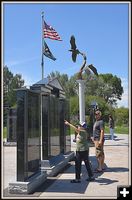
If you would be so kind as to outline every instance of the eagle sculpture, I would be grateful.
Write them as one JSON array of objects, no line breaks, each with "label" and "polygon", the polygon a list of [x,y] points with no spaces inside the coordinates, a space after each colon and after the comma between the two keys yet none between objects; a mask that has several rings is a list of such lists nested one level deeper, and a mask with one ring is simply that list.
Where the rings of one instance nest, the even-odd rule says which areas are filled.
[{"label": "eagle sculpture", "polygon": [[76,62],[77,53],[78,55],[80,53],[76,46],[75,42],[75,38],[73,34],[70,39],[71,48],[72,49],[68,50],[72,52],[72,58],[73,62]]},{"label": "eagle sculpture", "polygon": [[86,61],[87,59],[85,54],[80,52],[77,48],[75,41],[75,38],[73,34],[70,39],[71,48],[72,49],[68,50],[72,52],[72,58],[73,62],[76,62],[76,58],[78,54],[81,54],[82,55],[84,60],[82,65],[78,73],[78,79],[82,79],[82,74],[85,67],[85,73],[86,72],[88,74],[92,73],[89,71],[91,70],[97,77],[98,75],[98,73],[96,68],[91,64],[86,67],[84,66],[86,65]]},{"label": "eagle sculpture", "polygon": [[96,68],[91,64],[87,66],[93,71],[93,72],[97,77],[98,75],[98,73]]}]

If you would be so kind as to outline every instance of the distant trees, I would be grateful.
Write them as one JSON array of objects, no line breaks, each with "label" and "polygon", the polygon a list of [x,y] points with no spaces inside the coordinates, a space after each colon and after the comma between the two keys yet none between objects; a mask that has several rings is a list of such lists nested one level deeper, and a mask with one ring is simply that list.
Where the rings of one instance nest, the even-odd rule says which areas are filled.
[{"label": "distant trees", "polygon": [[122,124],[128,126],[129,126],[129,109],[128,108],[120,107],[121,108],[117,108],[115,109],[115,113],[116,123],[115,121],[116,125],[117,125],[121,126]]},{"label": "distant trees", "polygon": [[[93,76],[93,78],[89,79],[84,74],[83,76],[86,81],[85,94],[89,96],[89,95],[102,97],[105,101],[107,103],[112,106],[115,106],[117,101],[117,100],[121,100],[121,97],[123,92],[123,88],[121,84],[121,79],[116,76],[114,76],[111,74],[99,74],[99,77]],[[78,91],[78,85],[76,81],[77,79],[77,74],[74,74],[72,77],[68,78],[67,74],[62,74],[62,75],[58,72],[57,71],[55,72],[50,73],[49,77],[56,77],[59,79],[63,86],[66,92],[66,96],[69,97],[76,95],[77,95]]]},{"label": "distant trees", "polygon": [[8,109],[9,107],[13,107],[16,103],[16,93],[14,89],[16,89],[22,87],[24,85],[24,81],[21,76],[20,74],[12,75],[14,74],[10,71],[9,70],[7,66],[4,66],[3,71],[3,107],[4,121],[4,125],[6,125],[6,121]]},{"label": "distant trees", "polygon": [[[92,101],[96,101],[98,103],[98,107],[101,109],[105,122],[108,122],[108,115],[111,113],[117,120],[116,120],[118,124],[123,123],[128,123],[128,117],[127,112],[128,114],[128,110],[127,108],[123,110],[119,112],[117,108],[116,109],[117,101],[117,100],[121,100],[121,97],[123,92],[123,88],[121,84],[121,79],[111,74],[101,74],[97,77],[93,75],[89,80],[86,75],[87,74],[83,74],[83,78],[86,80],[85,95],[85,108],[86,108],[85,112],[88,117],[90,115],[91,103]],[[77,79],[77,74],[75,74],[69,78],[68,78],[67,74],[63,74],[61,75],[58,71],[50,73],[49,77],[57,77],[60,81],[66,93],[66,95],[70,100],[70,116],[76,121],[78,117],[79,113],[78,91],[78,85],[76,81]],[[120,113],[120,116],[118,120],[118,115],[119,114],[116,113]]]},{"label": "distant trees", "polygon": [[121,97],[123,92],[123,88],[121,84],[121,79],[116,76],[114,76],[111,74],[99,74],[98,78],[94,78],[93,80],[90,80],[86,82],[86,94],[90,95],[94,95],[102,97],[105,101],[107,103],[112,106],[115,106],[117,101],[117,100],[121,100]]},{"label": "distant trees", "polygon": [[[121,100],[121,97],[123,92],[123,88],[121,84],[121,79],[111,74],[99,74],[98,77],[94,76],[94,75],[90,78],[87,77],[86,74],[83,74],[83,78],[86,80],[85,95],[85,101],[86,115],[88,116],[90,115],[91,103],[92,101],[96,101],[98,103],[98,107],[100,108],[102,112],[106,122],[108,121],[108,117],[109,113],[110,113],[115,116],[116,120],[116,123],[121,124],[121,123],[128,124],[128,109],[122,108],[116,108],[116,104],[117,100]],[[21,88],[24,84],[24,80],[23,80],[21,75],[19,74],[13,75],[13,73],[9,70],[7,66],[4,66],[3,71],[3,100],[4,122],[6,125],[6,120],[7,110],[10,106],[11,107],[15,106],[16,102],[16,93],[14,89]],[[77,78],[77,74],[75,74],[69,78],[67,74],[61,74],[60,72],[56,71],[55,72],[51,72],[48,76],[48,77],[53,78],[57,77],[65,91],[67,97],[69,98],[70,102],[70,116],[74,116],[77,120],[79,113],[78,91],[78,83],[76,82]]]},{"label": "distant trees", "polygon": [[20,74],[12,75],[14,74],[10,71],[9,70],[7,66],[4,66],[3,71],[3,85],[4,95],[7,101],[8,101],[8,105],[11,107],[12,105],[13,107],[15,103],[16,105],[16,97],[14,89],[21,88],[24,84],[24,80],[23,80],[21,75]]}]

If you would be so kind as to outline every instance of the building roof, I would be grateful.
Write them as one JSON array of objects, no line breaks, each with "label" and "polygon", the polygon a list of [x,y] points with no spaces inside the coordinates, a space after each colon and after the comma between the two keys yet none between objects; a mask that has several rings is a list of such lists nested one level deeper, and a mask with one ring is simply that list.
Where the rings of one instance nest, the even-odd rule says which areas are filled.
[{"label": "building roof", "polygon": [[64,91],[64,89],[61,84],[57,77],[53,78],[52,79],[50,78],[45,78],[39,81],[34,84],[33,85],[33,86],[38,85],[48,85],[56,88],[60,90]]}]

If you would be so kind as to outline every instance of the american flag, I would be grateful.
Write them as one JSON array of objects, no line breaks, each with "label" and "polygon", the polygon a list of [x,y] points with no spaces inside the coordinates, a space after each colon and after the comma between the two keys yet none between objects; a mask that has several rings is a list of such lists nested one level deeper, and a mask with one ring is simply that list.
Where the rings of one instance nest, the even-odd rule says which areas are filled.
[{"label": "american flag", "polygon": [[56,31],[55,32],[55,28],[54,30],[53,27],[49,25],[48,26],[44,20],[44,38],[49,38],[53,40],[57,40],[62,41],[60,37]]}]

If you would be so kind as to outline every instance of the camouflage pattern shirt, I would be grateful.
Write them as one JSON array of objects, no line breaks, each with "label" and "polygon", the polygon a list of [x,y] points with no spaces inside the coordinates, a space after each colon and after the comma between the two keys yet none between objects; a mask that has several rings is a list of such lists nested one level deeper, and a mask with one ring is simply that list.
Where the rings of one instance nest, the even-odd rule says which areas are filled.
[{"label": "camouflage pattern shirt", "polygon": [[82,132],[81,130],[79,134],[77,134],[76,139],[76,151],[84,151],[88,150],[88,146],[87,133],[84,129]]}]

